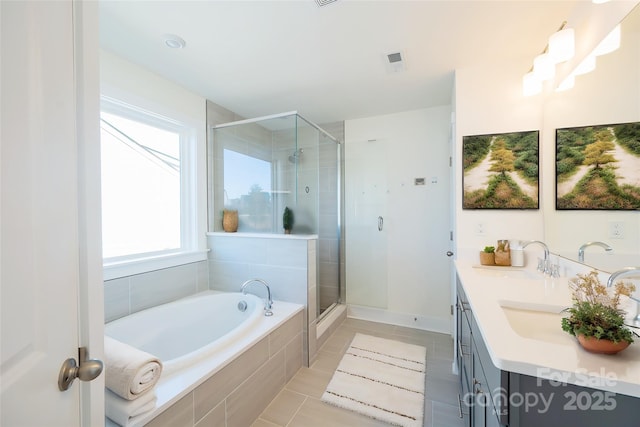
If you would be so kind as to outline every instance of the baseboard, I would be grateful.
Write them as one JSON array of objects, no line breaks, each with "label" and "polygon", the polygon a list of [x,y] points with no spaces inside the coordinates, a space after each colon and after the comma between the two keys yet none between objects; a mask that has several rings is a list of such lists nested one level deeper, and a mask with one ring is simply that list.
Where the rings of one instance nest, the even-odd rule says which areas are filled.
[{"label": "baseboard", "polygon": [[451,320],[419,315],[415,315],[403,313],[392,312],[384,309],[354,305],[347,305],[347,317],[364,320],[401,326],[436,332],[443,333],[451,335]]}]

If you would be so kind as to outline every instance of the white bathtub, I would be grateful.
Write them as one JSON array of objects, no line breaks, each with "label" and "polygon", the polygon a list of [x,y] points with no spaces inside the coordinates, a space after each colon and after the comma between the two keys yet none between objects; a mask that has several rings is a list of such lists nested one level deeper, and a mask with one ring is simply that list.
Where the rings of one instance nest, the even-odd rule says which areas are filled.
[{"label": "white bathtub", "polygon": [[219,351],[229,344],[242,340],[244,336],[262,320],[264,304],[260,298],[251,294],[244,295],[240,293],[208,293],[144,310],[111,322],[105,325],[105,334],[120,341],[147,352],[159,358],[163,364],[163,378],[171,375]]},{"label": "white bathtub", "polygon": [[[133,422],[130,427],[143,426],[155,416],[175,403],[259,341],[266,337],[304,309],[303,305],[279,301],[273,303],[273,315],[269,317],[264,316],[264,304],[261,298],[251,294],[229,293],[207,291],[197,295],[145,310],[105,324],[105,334],[155,355],[163,361],[163,371],[155,391],[157,397],[156,408]],[[247,309],[243,312],[237,309],[240,301],[247,302]],[[107,427],[117,426],[110,419],[104,419]]]}]

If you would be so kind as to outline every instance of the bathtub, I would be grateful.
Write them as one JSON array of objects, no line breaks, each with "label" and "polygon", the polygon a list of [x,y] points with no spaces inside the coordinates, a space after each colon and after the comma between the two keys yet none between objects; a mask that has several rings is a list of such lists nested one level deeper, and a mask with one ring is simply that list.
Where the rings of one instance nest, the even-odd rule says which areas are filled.
[{"label": "bathtub", "polygon": [[261,299],[252,294],[230,293],[208,293],[208,294],[187,298],[141,311],[109,323],[105,327],[105,334],[113,338],[158,357],[163,363],[163,376],[169,376],[219,351],[230,343],[242,340],[244,335],[260,321],[263,316],[264,305]]},{"label": "bathtub", "polygon": [[[303,305],[279,301],[273,302],[273,316],[264,317],[264,301],[253,294],[230,293],[207,291],[196,295],[138,312],[105,324],[105,334],[156,356],[163,362],[163,371],[155,391],[157,396],[156,409],[137,420],[131,426],[142,426],[178,401],[264,338],[276,331],[288,321],[303,311]],[[110,419],[106,419],[106,426],[114,426]]]}]

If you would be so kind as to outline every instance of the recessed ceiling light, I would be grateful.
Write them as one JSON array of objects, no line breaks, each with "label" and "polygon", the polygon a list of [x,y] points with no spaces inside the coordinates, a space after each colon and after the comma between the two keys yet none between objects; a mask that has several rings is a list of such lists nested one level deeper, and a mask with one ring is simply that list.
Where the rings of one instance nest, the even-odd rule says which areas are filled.
[{"label": "recessed ceiling light", "polygon": [[178,36],[173,34],[165,34],[162,36],[166,46],[173,49],[179,49],[183,48],[187,45],[186,44],[185,40]]}]

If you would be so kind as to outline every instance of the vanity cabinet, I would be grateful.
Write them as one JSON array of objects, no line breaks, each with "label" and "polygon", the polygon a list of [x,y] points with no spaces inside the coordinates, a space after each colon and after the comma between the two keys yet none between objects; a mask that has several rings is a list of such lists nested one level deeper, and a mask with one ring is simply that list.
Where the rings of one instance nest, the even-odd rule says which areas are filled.
[{"label": "vanity cabinet", "polygon": [[[551,381],[543,378],[506,371],[497,368],[493,363],[481,333],[477,319],[474,315],[461,283],[457,279],[456,327],[457,362],[460,376],[459,415],[463,420],[465,427],[563,427],[571,426],[592,427],[614,426],[619,427],[640,427],[640,398],[608,392],[597,388],[598,384],[593,384],[594,378],[584,375],[584,386]],[[600,356],[605,370],[607,357],[616,356]]]},{"label": "vanity cabinet", "polygon": [[492,363],[470,306],[461,285],[458,280],[457,287],[457,340],[457,359],[460,375],[459,416],[463,419],[465,427],[496,427],[507,424],[508,410],[504,396],[508,387],[508,373],[498,369]]}]

